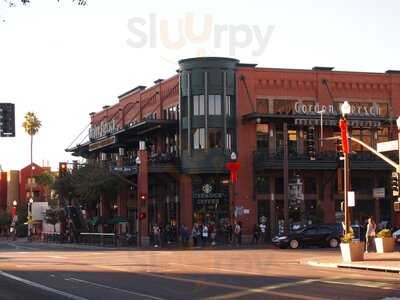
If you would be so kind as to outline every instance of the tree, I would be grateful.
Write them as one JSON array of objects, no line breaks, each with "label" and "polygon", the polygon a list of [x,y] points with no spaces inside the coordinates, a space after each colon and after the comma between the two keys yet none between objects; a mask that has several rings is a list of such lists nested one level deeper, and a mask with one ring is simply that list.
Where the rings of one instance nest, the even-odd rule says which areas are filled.
[{"label": "tree", "polygon": [[12,219],[11,215],[7,210],[6,212],[5,210],[0,213],[0,234],[2,231],[4,227],[4,230],[8,230],[6,229],[10,226]]},{"label": "tree", "polygon": [[[25,132],[29,134],[31,138],[30,153],[30,158],[31,174],[31,178],[33,178],[33,167],[32,169],[33,161],[33,136],[38,132],[40,127],[41,127],[41,122],[36,116],[33,112],[27,112],[24,118],[25,119],[22,125],[25,130]],[[31,184],[30,194],[32,197],[32,186]]]},{"label": "tree", "polygon": [[35,180],[39,185],[43,187],[44,192],[45,196],[45,201],[48,201],[48,196],[50,192],[51,187],[52,187],[54,182],[54,178],[51,174],[50,172],[45,172],[37,176],[35,176]]},{"label": "tree", "polygon": [[89,208],[94,208],[99,201],[102,195],[107,200],[111,201],[115,200],[119,188],[123,183],[120,178],[113,174],[106,168],[94,165],[87,165],[80,168],[73,173],[69,173],[62,177],[56,179],[53,187],[59,196],[70,201],[77,200],[82,205]]}]

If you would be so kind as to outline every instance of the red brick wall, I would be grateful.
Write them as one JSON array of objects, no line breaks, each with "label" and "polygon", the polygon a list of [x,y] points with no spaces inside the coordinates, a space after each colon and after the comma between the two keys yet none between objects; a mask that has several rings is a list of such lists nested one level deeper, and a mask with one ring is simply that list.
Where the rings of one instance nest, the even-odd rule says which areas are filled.
[{"label": "red brick wall", "polygon": [[6,209],[7,207],[7,172],[0,172],[0,209]]}]

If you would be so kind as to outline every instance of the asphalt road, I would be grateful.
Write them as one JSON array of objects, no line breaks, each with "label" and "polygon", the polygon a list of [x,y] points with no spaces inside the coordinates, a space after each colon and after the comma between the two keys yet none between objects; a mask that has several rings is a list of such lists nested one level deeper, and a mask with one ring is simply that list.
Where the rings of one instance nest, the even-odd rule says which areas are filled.
[{"label": "asphalt road", "polygon": [[380,272],[316,268],[305,264],[308,260],[327,255],[339,250],[321,249],[283,250],[279,249],[248,249],[194,250],[174,251],[170,250],[122,251],[105,249],[67,248],[56,245],[17,243],[7,243],[3,241],[0,244],[0,299],[74,299],[78,300],[89,299],[185,299],[206,299],[211,300],[228,299],[366,299],[400,299],[400,275]]}]

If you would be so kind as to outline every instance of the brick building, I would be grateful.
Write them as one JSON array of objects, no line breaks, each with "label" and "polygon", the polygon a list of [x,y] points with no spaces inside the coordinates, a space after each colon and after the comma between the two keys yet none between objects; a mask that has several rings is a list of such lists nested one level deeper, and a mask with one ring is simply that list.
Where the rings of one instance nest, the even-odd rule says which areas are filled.
[{"label": "brick building", "polygon": [[[319,67],[307,70],[260,68],[253,64],[242,64],[236,59],[207,57],[180,60],[178,74],[166,80],[159,79],[150,87],[139,86],[119,96],[117,103],[91,115],[90,141],[69,150],[75,155],[85,157],[91,162],[98,162],[138,184],[138,188],[132,187],[120,191],[117,202],[118,215],[127,217],[134,229],[139,211],[147,214],[142,226],[142,234],[147,235],[149,226],[154,223],[177,223],[191,227],[194,221],[222,223],[235,218],[243,223],[244,233],[250,233],[255,222],[266,221],[273,235],[281,229],[283,223],[314,222],[320,217],[331,224],[342,219],[341,204],[343,197],[341,177],[343,167],[337,152],[337,142],[320,139],[339,135],[338,121],[341,103],[347,100],[353,108],[349,118],[349,133],[375,148],[378,142],[397,139],[396,117],[400,115],[400,72],[370,73],[334,71],[333,68]],[[400,226],[400,215],[394,212],[390,186],[391,167],[358,145],[352,142],[350,160],[351,185],[356,194],[356,206],[352,211],[352,219],[361,222],[371,214],[378,220],[387,220]],[[229,175],[225,165],[230,160],[234,151],[240,164],[237,185],[228,184]],[[377,187],[385,187],[385,199],[374,199],[372,190]],[[106,215],[111,209],[108,199],[102,199],[99,212]],[[140,165],[134,164],[138,156]]]}]

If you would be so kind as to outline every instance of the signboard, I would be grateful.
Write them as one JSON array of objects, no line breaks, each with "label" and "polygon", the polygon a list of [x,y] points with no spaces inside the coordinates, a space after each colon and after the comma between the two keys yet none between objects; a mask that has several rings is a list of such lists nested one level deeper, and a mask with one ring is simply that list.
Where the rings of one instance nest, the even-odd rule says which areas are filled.
[{"label": "signboard", "polygon": [[355,192],[353,191],[348,191],[348,207],[355,207]]},{"label": "signboard", "polygon": [[242,206],[236,206],[235,209],[235,213],[234,211],[235,217],[236,217],[240,216],[244,214],[244,207]]},{"label": "signboard", "polygon": [[385,188],[383,187],[381,188],[374,188],[373,191],[373,197],[377,199],[384,198],[385,198]]},{"label": "signboard", "polygon": [[135,166],[112,166],[111,168],[111,172],[118,173],[129,174],[133,174],[137,172],[137,167]]},{"label": "signboard", "polygon": [[106,138],[90,144],[89,147],[89,151],[93,151],[116,143],[116,138],[115,136],[111,136],[111,137]]},{"label": "signboard", "polygon": [[391,141],[378,143],[377,146],[377,150],[378,152],[382,152],[393,151],[398,150],[398,140],[393,140]]},{"label": "signboard", "polygon": [[243,212],[245,214],[250,214],[250,209],[244,209]]}]

